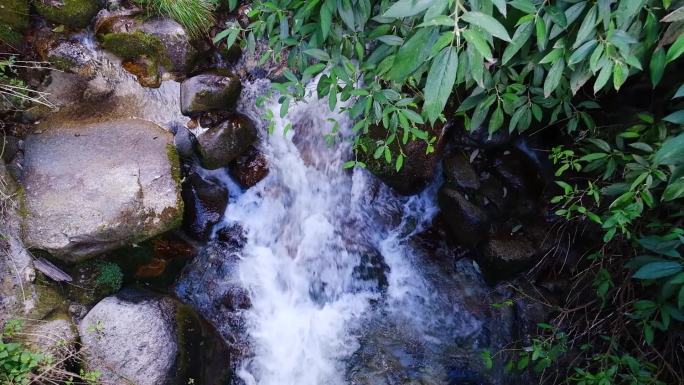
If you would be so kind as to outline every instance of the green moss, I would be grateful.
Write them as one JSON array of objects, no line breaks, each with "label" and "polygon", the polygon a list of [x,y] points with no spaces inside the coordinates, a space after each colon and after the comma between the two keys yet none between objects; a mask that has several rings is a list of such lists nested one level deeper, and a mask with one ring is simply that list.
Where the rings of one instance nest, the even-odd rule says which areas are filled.
[{"label": "green moss", "polygon": [[63,0],[64,4],[61,6],[48,5],[40,0],[35,0],[34,5],[38,13],[48,20],[54,23],[63,24],[70,27],[79,28],[83,28],[87,26],[92,18],[98,13],[102,3],[98,0]]},{"label": "green moss", "polygon": [[35,285],[35,292],[34,305],[29,314],[29,318],[40,319],[44,318],[53,312],[58,311],[66,311],[68,304],[66,299],[55,285],[48,282],[41,275]]},{"label": "green moss", "polygon": [[10,32],[19,33],[24,32],[28,26],[29,22],[29,6],[27,0],[0,0],[0,27],[6,27]]},{"label": "green moss", "polygon": [[5,43],[9,45],[17,45],[21,43],[23,39],[23,34],[20,33],[14,30],[10,27],[2,24],[0,24],[0,43]]},{"label": "green moss", "polygon": [[134,59],[141,56],[146,56],[156,63],[168,66],[170,62],[165,52],[163,43],[156,37],[139,31],[136,31],[131,33],[117,32],[105,34],[101,36],[101,42],[103,47],[110,52],[124,59]]},{"label": "green moss", "polygon": [[117,264],[109,261],[97,260],[92,260],[73,266],[70,272],[75,281],[73,285],[67,286],[67,291],[69,298],[75,301],[86,305],[95,303],[101,299],[119,291],[123,283],[123,273],[121,267]]},{"label": "green moss", "polygon": [[184,208],[184,202],[181,195],[181,187],[182,179],[180,163],[180,157],[175,146],[171,143],[166,145],[167,154],[171,167],[171,176],[176,184],[177,192],[177,207],[178,209],[173,220],[170,229],[179,228],[182,224]]}]

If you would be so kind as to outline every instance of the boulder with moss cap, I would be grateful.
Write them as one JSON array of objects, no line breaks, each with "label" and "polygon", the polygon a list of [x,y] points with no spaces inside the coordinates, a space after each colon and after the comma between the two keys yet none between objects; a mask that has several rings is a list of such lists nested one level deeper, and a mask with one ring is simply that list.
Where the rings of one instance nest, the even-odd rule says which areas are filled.
[{"label": "boulder with moss cap", "polygon": [[36,0],[33,3],[38,13],[46,19],[51,22],[64,25],[75,28],[83,28],[87,26],[100,9],[102,5],[100,0]]},{"label": "boulder with moss cap", "polygon": [[151,122],[138,119],[124,119],[94,122],[62,120],[56,118],[43,122],[26,140],[23,184],[25,195],[24,241],[28,247],[47,251],[57,258],[67,262],[81,261],[102,252],[150,238],[180,225],[182,219],[183,205],[180,192],[178,156],[173,146],[171,133]]}]

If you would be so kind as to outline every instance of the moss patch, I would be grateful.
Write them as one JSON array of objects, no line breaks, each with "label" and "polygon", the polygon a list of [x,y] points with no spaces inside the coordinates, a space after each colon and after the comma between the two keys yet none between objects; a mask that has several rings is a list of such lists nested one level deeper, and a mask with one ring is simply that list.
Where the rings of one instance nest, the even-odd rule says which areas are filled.
[{"label": "moss patch", "polygon": [[39,0],[35,0],[34,5],[38,13],[48,20],[54,23],[63,24],[70,27],[79,28],[83,28],[87,26],[92,18],[96,15],[101,6],[100,0],[63,0],[64,4],[60,6],[49,5]]},{"label": "moss patch", "polygon": [[28,0],[0,0],[0,27],[4,27],[16,33],[20,33],[26,30],[28,26],[29,9]]},{"label": "moss patch", "polygon": [[167,154],[171,167],[171,175],[177,187],[177,208],[178,208],[174,214],[176,215],[172,222],[170,229],[174,229],[180,227],[182,224],[184,208],[184,202],[181,193],[181,187],[182,179],[180,163],[180,157],[175,146],[171,143],[166,145]]},{"label": "moss patch", "polygon": [[168,66],[170,62],[165,52],[163,43],[157,37],[138,31],[130,33],[118,32],[105,34],[101,36],[101,42],[103,47],[108,51],[124,59],[134,59],[141,56],[147,56],[156,63]]}]

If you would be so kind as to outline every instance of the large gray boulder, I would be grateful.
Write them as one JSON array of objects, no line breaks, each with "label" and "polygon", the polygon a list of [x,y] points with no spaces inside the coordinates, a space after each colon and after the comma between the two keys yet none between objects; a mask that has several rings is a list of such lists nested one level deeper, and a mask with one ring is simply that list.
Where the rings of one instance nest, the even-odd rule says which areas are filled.
[{"label": "large gray boulder", "polygon": [[220,363],[227,361],[228,354],[217,336],[212,336],[199,317],[188,307],[169,297],[157,295],[146,291],[126,289],[115,296],[104,298],[80,322],[78,329],[81,338],[84,363],[87,370],[101,372],[99,383],[111,385],[186,385],[192,380],[199,384],[227,384],[228,368]]},{"label": "large gray boulder", "polygon": [[154,123],[137,119],[124,119],[97,123],[57,122],[45,124],[26,138],[23,184],[24,190],[24,240],[27,247],[45,250],[67,262],[80,261],[99,253],[149,238],[178,226],[182,219],[183,206],[180,191],[178,158],[172,143],[172,135]]}]

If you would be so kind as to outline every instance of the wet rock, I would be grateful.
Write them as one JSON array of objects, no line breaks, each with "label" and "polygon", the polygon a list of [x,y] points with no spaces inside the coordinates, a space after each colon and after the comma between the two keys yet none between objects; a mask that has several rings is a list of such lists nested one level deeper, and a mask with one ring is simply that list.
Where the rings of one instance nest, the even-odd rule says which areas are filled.
[{"label": "wet rock", "polygon": [[225,211],[228,201],[228,190],[224,187],[204,178],[194,171],[190,171],[183,184],[182,196],[185,203],[185,209],[183,223],[183,227],[189,235],[199,240],[208,240],[214,225],[220,221]]},{"label": "wet rock", "polygon": [[512,151],[506,151],[493,157],[491,167],[492,171],[505,185],[510,196],[511,203],[509,209],[512,214],[519,217],[529,217],[539,212],[539,202],[544,184],[536,166],[531,160],[519,152],[514,150]]},{"label": "wet rock", "polygon": [[373,248],[368,247],[360,250],[360,257],[359,264],[353,270],[353,277],[358,281],[355,283],[362,283],[358,289],[363,290],[384,291],[389,285],[387,277],[389,273],[390,269],[386,263],[381,253]]},{"label": "wet rock", "polygon": [[481,253],[481,257],[478,262],[485,276],[494,281],[504,280],[512,277],[530,267],[535,260],[538,254],[537,250],[532,242],[522,234],[518,233],[512,234],[508,231],[500,230],[490,237],[490,238],[482,248]]},{"label": "wet rock", "polygon": [[244,188],[249,188],[255,185],[267,176],[269,172],[268,164],[266,158],[256,147],[252,146],[245,154],[237,158],[231,163],[229,168],[231,176],[236,179],[239,184]]},{"label": "wet rock", "polygon": [[175,147],[181,158],[185,159],[189,159],[193,157],[196,152],[197,140],[194,134],[187,128],[183,126],[179,126],[181,127],[177,127],[174,137],[174,143]]},{"label": "wet rock", "polygon": [[167,267],[168,261],[165,259],[157,258],[153,258],[151,261],[138,267],[135,273],[135,277],[138,278],[147,279],[160,277],[165,271]]},{"label": "wet rock", "polygon": [[122,61],[122,67],[131,74],[135,75],[138,81],[143,87],[153,88],[157,88],[161,87],[162,77],[155,60],[144,56],[140,56],[135,58],[127,59]]},{"label": "wet rock", "polygon": [[205,127],[211,127],[219,125],[229,119],[233,114],[232,112],[224,111],[209,111],[203,113],[194,119],[199,123],[199,126]]},{"label": "wet rock", "polygon": [[36,0],[33,4],[37,12],[47,20],[56,24],[62,24],[70,27],[79,28],[83,28],[87,26],[100,9],[101,5],[99,0]]},{"label": "wet rock", "polygon": [[[410,195],[420,192],[433,180],[436,168],[441,156],[446,130],[446,126],[438,122],[434,127],[424,126],[430,136],[436,138],[433,143],[434,151],[428,154],[426,152],[428,146],[424,141],[417,139],[401,146],[405,156],[403,167],[397,173],[394,160],[388,164],[383,156],[375,160],[373,155],[376,147],[375,140],[382,140],[386,137],[384,129],[378,126],[371,128],[366,146],[370,148],[368,152],[360,154],[368,169],[385,183],[401,194]],[[390,146],[391,152],[395,158],[399,153],[399,140],[395,140]]]},{"label": "wet rock", "polygon": [[12,46],[18,45],[23,40],[23,36],[29,24],[29,2],[26,0],[5,0],[0,3],[0,43],[5,43]]},{"label": "wet rock", "polygon": [[187,79],[181,83],[180,99],[181,101],[181,110],[184,115],[191,116],[195,116],[203,112],[219,110],[233,110],[240,95],[241,88],[241,84],[238,78],[233,75],[226,76],[214,74],[201,74]]},{"label": "wet rock", "polygon": [[76,38],[67,38],[54,33],[48,28],[43,28],[37,32],[33,45],[43,61],[49,62],[55,69],[76,74],[87,78],[91,78],[95,76],[95,59],[90,49]]},{"label": "wet rock", "polygon": [[[98,14],[95,29],[98,39],[105,49],[122,58],[134,61],[144,57],[148,63],[153,63],[155,67],[161,67],[175,75],[182,77],[189,71],[198,52],[190,43],[190,38],[181,25],[169,18],[149,18],[145,19],[137,17],[135,11],[124,10],[119,12],[113,12],[103,11]],[[146,71],[148,75],[154,72],[151,68]]]},{"label": "wet rock", "polygon": [[154,236],[180,225],[183,210],[180,189],[178,157],[171,143],[171,134],[151,122],[134,118],[94,123],[49,121],[42,123],[36,131],[27,137],[25,145],[24,184],[25,196],[24,241],[28,247],[45,250],[63,261],[71,262],[83,260],[93,255]]},{"label": "wet rock", "polygon": [[463,153],[457,152],[452,154],[444,159],[444,172],[446,181],[465,190],[476,190],[480,188],[480,182],[479,177],[467,157]]},{"label": "wet rock", "polygon": [[218,126],[210,128],[205,131],[197,137],[201,161],[204,167],[211,169],[216,169],[228,166],[231,162],[249,149],[252,144],[257,138],[257,132],[253,123],[248,117],[238,114],[234,114],[230,119]]},{"label": "wet rock", "polygon": [[190,305],[215,326],[225,341],[232,346],[235,351],[235,356],[231,357],[231,364],[237,363],[240,356],[248,353],[248,347],[245,321],[242,313],[250,307],[249,294],[240,284],[238,266],[241,256],[241,248],[234,243],[212,242],[206,246],[192,262],[187,265],[177,283],[174,290],[180,300]]},{"label": "wet rock", "polygon": [[243,229],[238,225],[235,224],[224,227],[217,230],[217,240],[221,242],[225,243],[229,246],[235,249],[241,249],[246,245],[247,239]]},{"label": "wet rock", "polygon": [[465,146],[490,149],[491,148],[503,147],[511,143],[514,138],[507,130],[501,129],[490,135],[486,126],[481,126],[470,131],[466,130],[462,125],[454,128],[454,140],[456,144]]},{"label": "wet rock", "polygon": [[[11,175],[9,170],[4,161],[5,160],[0,159],[0,195],[5,199],[7,199],[3,197],[13,197],[19,191],[19,187],[15,181],[14,177]],[[20,199],[24,197],[16,197]]]},{"label": "wet rock", "polygon": [[10,162],[18,152],[20,148],[20,141],[17,137],[5,135],[0,132],[0,159],[6,162]]},{"label": "wet rock", "polygon": [[[192,310],[171,298],[137,290],[125,290],[116,296],[108,297],[99,302],[80,323],[78,328],[84,350],[84,366],[89,370],[96,370],[102,373],[99,382],[115,385],[126,385],[131,383],[142,385],[186,384],[191,378],[198,383],[217,384],[225,383],[228,374],[226,369],[216,371],[220,359],[225,359],[227,353]],[[209,379],[207,375],[215,376]]]},{"label": "wet rock", "polygon": [[466,199],[466,197],[455,189],[447,186],[442,186],[439,191],[438,196],[438,201],[443,216],[453,237],[461,244],[471,247],[475,246],[486,238],[489,225],[487,213],[481,208]]}]

